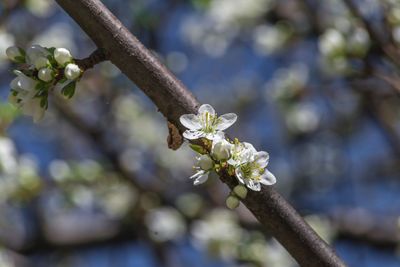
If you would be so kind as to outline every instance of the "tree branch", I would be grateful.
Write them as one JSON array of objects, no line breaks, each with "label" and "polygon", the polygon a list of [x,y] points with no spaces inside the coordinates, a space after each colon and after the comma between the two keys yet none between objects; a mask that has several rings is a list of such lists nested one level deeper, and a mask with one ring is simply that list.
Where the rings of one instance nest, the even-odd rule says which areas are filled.
[{"label": "tree branch", "polygon": [[95,65],[107,60],[107,57],[105,51],[101,49],[96,49],[93,53],[89,55],[89,57],[82,59],[75,59],[76,64],[84,71],[88,69],[93,68]]},{"label": "tree branch", "polygon": [[[120,22],[99,0],[56,0],[61,7],[73,18],[97,45],[105,51],[111,61],[139,87],[155,104],[168,121],[173,122],[181,131],[185,130],[179,122],[179,117],[186,113],[196,113],[199,103],[180,81],[147,50]],[[262,192],[251,192],[243,202],[253,213],[262,224],[268,228],[278,241],[282,243],[293,257],[303,266],[313,267],[330,266],[345,266],[328,245],[308,226],[297,212],[272,187],[263,186]],[[220,178],[231,187],[237,183],[233,176],[224,175]]]}]

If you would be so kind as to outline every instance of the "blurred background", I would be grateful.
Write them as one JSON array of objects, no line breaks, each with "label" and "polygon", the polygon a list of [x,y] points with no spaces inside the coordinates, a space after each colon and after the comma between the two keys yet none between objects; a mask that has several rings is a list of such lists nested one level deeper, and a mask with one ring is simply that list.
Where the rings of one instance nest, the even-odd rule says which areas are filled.
[{"label": "blurred background", "polygon": [[[330,243],[349,266],[400,266],[400,196],[400,79],[398,72],[400,61],[400,1],[396,0],[185,0],[103,0],[107,7],[191,89],[201,102],[213,105],[219,113],[236,112],[240,119],[227,133],[254,144],[256,148],[270,152],[269,169],[279,178],[276,187],[326,241]],[[7,103],[13,65],[6,60],[5,49],[15,44],[25,48],[31,44],[69,48],[77,58],[87,57],[95,48],[83,31],[51,0],[1,0],[0,8],[0,266],[99,267],[218,266],[265,267],[298,266],[287,253],[242,205],[234,212],[227,210],[224,203],[228,190],[216,177],[195,188],[187,178],[192,174],[193,154],[185,145],[177,151],[167,149],[167,126],[165,120],[143,93],[107,61],[84,74],[72,101],[54,97],[44,119],[37,124]]]}]

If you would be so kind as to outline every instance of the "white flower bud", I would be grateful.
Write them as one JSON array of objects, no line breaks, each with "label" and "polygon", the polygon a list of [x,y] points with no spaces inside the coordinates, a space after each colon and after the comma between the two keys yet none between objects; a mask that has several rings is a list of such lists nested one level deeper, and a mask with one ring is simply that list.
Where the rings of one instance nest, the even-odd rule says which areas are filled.
[{"label": "white flower bud", "polygon": [[51,54],[43,47],[39,45],[32,45],[32,46],[28,48],[26,52],[27,62],[34,65],[36,60],[40,57],[46,57]]},{"label": "white flower bud", "polygon": [[237,185],[233,190],[236,195],[242,199],[245,199],[247,195],[247,188],[243,185]]},{"label": "white flower bud", "polygon": [[39,57],[35,60],[34,64],[36,69],[39,70],[48,66],[49,62],[49,60],[45,57]]},{"label": "white flower bud", "polygon": [[72,61],[72,56],[69,50],[68,50],[64,48],[56,48],[54,52],[54,57],[57,63],[61,66],[63,66],[68,63]]},{"label": "white flower bud", "polygon": [[213,165],[213,162],[211,158],[207,155],[201,155],[198,159],[198,166],[203,170],[208,170],[212,169]]},{"label": "white flower bud", "polygon": [[231,154],[230,152],[231,148],[233,145],[228,142],[227,140],[223,139],[216,140],[215,139],[213,144],[212,151],[212,155],[218,160],[226,160],[230,158]]},{"label": "white flower bud", "polygon": [[19,77],[17,77],[13,79],[10,84],[11,89],[16,90],[14,91],[19,91],[21,88],[19,84]]},{"label": "white flower bud", "polygon": [[29,77],[20,71],[19,70],[15,70],[14,72],[18,77],[11,82],[11,84],[10,84],[12,89],[16,90],[33,91],[36,86],[38,82],[38,81]]},{"label": "white flower bud", "polygon": [[226,200],[226,206],[230,209],[234,209],[238,207],[240,203],[238,198],[234,196],[230,195]]},{"label": "white flower bud", "polygon": [[38,74],[38,78],[41,80],[45,82],[50,82],[53,78],[53,70],[52,70],[48,68],[43,68],[39,70]]},{"label": "white flower bud", "polygon": [[20,48],[16,46],[11,46],[6,49],[6,54],[8,58],[12,61],[17,61],[16,58],[19,57],[24,57],[24,55],[22,53],[23,50]]},{"label": "white flower bud", "polygon": [[70,80],[76,80],[81,74],[81,70],[78,65],[74,64],[71,63],[66,66],[64,72],[66,78]]}]

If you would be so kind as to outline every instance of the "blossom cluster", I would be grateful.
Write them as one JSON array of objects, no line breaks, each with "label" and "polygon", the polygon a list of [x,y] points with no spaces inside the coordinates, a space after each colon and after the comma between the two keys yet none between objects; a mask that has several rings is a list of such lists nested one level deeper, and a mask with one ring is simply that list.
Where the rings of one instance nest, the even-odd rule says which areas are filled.
[{"label": "blossom cluster", "polygon": [[11,90],[9,97],[9,102],[20,108],[23,114],[32,116],[35,122],[39,121],[43,117],[48,105],[48,96],[51,91],[59,88],[64,96],[70,98],[74,95],[76,82],[82,76],[82,71],[79,66],[75,63],[70,51],[64,48],[48,48],[37,45],[32,45],[26,51],[19,47],[14,46],[7,48],[6,53],[8,58],[13,62],[17,64],[17,68],[13,71],[17,77],[12,80],[10,84]]},{"label": "blossom cluster", "polygon": [[180,117],[180,123],[188,129],[183,133],[183,137],[194,142],[189,146],[197,153],[195,169],[196,173],[189,178],[194,179],[194,185],[202,184],[207,180],[210,173],[214,171],[218,173],[224,170],[237,178],[239,184],[227,199],[227,206],[231,208],[237,207],[239,203],[238,197],[242,199],[246,197],[247,191],[246,187],[257,192],[261,190],[261,184],[267,185],[271,185],[276,182],[276,178],[271,172],[266,169],[269,159],[269,154],[264,151],[257,151],[252,144],[245,142],[241,142],[237,139],[231,140],[226,137],[224,131],[235,123],[237,119],[237,114],[230,113],[218,116],[212,106],[208,104],[203,104],[199,109],[197,114],[185,114]]}]

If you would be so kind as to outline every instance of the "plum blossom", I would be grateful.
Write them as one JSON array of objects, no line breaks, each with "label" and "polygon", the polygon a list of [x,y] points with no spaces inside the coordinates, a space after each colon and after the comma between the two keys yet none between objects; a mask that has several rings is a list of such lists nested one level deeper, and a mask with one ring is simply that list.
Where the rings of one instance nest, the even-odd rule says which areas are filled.
[{"label": "plum blossom", "polygon": [[225,138],[223,132],[220,132],[213,141],[211,152],[212,157],[218,161],[222,161],[227,160],[231,157],[231,150],[233,146],[233,144],[229,143]]},{"label": "plum blossom", "polygon": [[210,104],[204,104],[200,106],[197,115],[193,114],[185,114],[180,117],[180,121],[182,125],[189,129],[182,134],[186,139],[193,140],[201,138],[205,138],[209,140],[213,140],[222,131],[228,128],[237,121],[237,115],[233,113],[224,114],[218,117],[214,109]]},{"label": "plum blossom", "polygon": [[261,191],[261,184],[267,185],[271,185],[276,183],[276,179],[274,175],[266,169],[269,159],[269,154],[264,151],[256,152],[250,156],[251,161],[246,162],[240,165],[235,168],[235,174],[240,183],[244,184],[250,189],[256,191]]},{"label": "plum blossom", "polygon": [[207,181],[210,171],[213,169],[214,165],[213,160],[207,155],[201,155],[196,158],[197,160],[196,166],[194,167],[197,171],[195,174],[190,177],[190,179],[194,179],[194,185],[198,185],[203,183]]},{"label": "plum blossom", "polygon": [[256,150],[253,146],[252,144],[245,142],[240,143],[240,142],[236,140],[234,145],[231,148],[231,157],[228,161],[228,165],[229,164],[235,167],[240,166],[240,165],[248,162],[253,161]]}]

